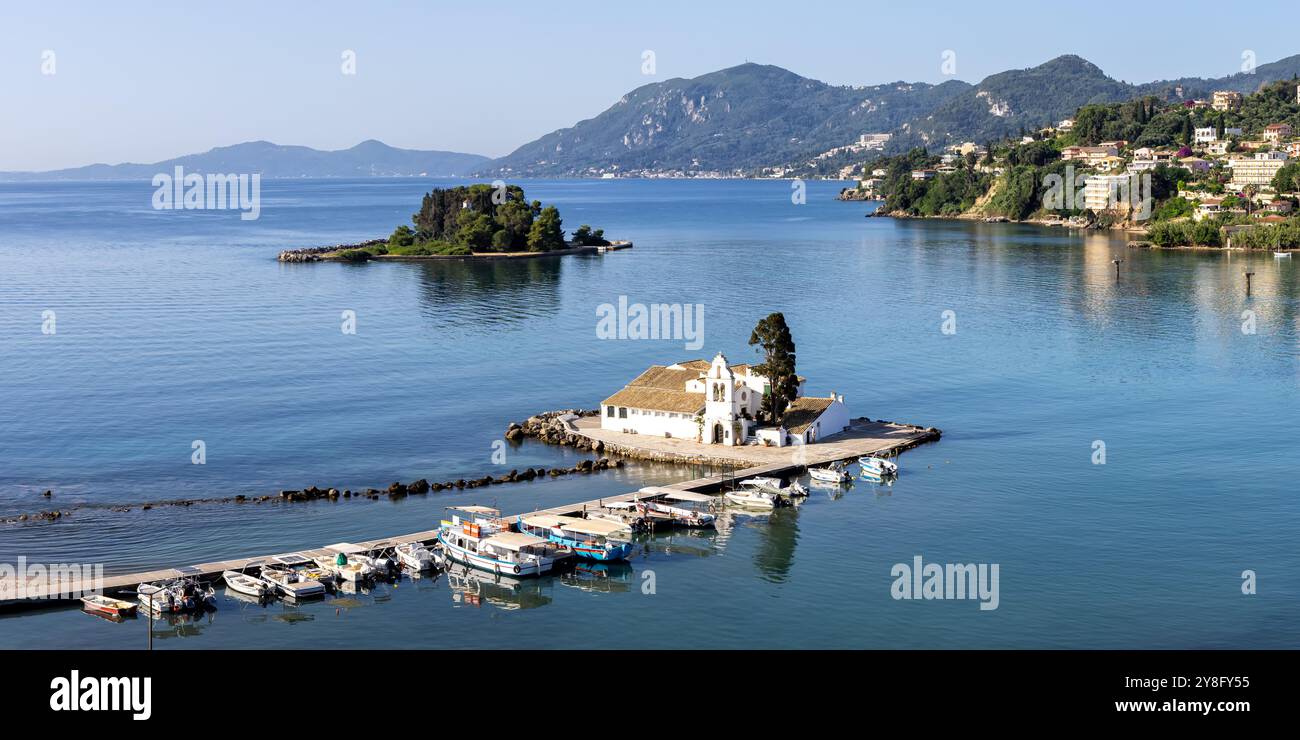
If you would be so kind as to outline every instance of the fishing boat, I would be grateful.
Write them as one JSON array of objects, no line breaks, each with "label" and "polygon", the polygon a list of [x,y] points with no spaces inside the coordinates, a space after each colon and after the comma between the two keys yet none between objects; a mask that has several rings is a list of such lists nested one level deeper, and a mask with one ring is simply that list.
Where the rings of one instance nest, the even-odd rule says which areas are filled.
[{"label": "fishing boat", "polygon": [[779,497],[773,493],[753,487],[742,487],[724,493],[724,498],[730,503],[747,508],[760,509],[774,509]]},{"label": "fishing boat", "polygon": [[808,468],[808,473],[811,480],[821,482],[841,484],[850,480],[850,475],[841,467],[833,466],[822,468]]},{"label": "fishing boat", "polygon": [[274,586],[261,578],[242,572],[228,570],[223,572],[222,577],[228,588],[232,591],[260,599],[274,593]]},{"label": "fishing boat", "polygon": [[431,569],[435,563],[432,552],[420,542],[398,544],[394,550],[396,557],[401,564],[412,571],[419,572]]},{"label": "fishing boat", "polygon": [[132,602],[116,599],[99,594],[90,594],[80,598],[86,610],[118,618],[122,618],[135,614],[138,605]]},{"label": "fishing boat", "polygon": [[858,463],[863,473],[871,472],[878,476],[887,475],[896,475],[899,469],[897,464],[890,460],[879,457],[870,456],[858,458]]},{"label": "fishing boat", "polygon": [[617,536],[621,534],[631,535],[626,525],[601,519],[584,519],[544,514],[517,517],[516,524],[519,531],[540,537],[562,546],[581,558],[602,561],[624,560],[631,554],[633,546],[629,540]]},{"label": "fishing boat", "polygon": [[510,531],[509,525],[495,508],[481,506],[448,507],[453,512],[450,520],[441,520],[438,532],[438,538],[444,559],[491,572],[522,577],[541,575],[550,571],[557,558],[557,548],[545,539],[530,534]]}]

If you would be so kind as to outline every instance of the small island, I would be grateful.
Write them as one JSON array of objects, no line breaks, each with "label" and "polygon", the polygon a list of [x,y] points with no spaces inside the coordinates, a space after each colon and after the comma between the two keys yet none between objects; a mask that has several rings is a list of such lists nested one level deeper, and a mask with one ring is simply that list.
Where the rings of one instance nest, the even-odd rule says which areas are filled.
[{"label": "small island", "polygon": [[424,196],[419,211],[412,216],[412,226],[399,225],[388,238],[357,243],[282,251],[277,259],[283,262],[304,262],[327,261],[360,262],[381,259],[487,259],[531,257],[600,252],[632,247],[631,242],[606,240],[602,230],[583,224],[566,240],[559,211],[554,205],[544,207],[539,200],[528,201],[521,186],[511,185],[475,184],[433,190]]}]

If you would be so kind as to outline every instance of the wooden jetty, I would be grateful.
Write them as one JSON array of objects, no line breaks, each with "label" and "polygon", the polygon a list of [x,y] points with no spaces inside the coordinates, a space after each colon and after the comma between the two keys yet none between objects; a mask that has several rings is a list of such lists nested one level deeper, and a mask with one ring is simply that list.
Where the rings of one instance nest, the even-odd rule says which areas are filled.
[{"label": "wooden jetty", "polygon": [[[937,440],[941,434],[936,429],[872,422],[873,427],[861,426],[803,449],[792,447],[750,451],[749,461],[757,464],[695,479],[656,487],[662,491],[674,490],[715,494],[738,480],[756,476],[782,476],[813,467],[869,455],[894,454],[927,441]],[[270,562],[275,556],[291,553],[279,553],[104,577],[100,591],[110,595],[134,591],[139,584],[183,577],[195,577],[206,581],[218,579],[223,572]],[[68,590],[57,580],[29,581],[22,587],[13,579],[0,580],[0,612],[56,606],[78,599],[82,592]],[[638,490],[596,499],[543,509],[523,514],[580,515],[584,510],[599,508],[605,504],[655,498],[643,494]],[[354,543],[364,552],[372,552],[408,542],[432,543],[437,540],[437,529],[423,531]],[[333,556],[335,551],[323,548],[291,551],[309,558]],[[873,431],[885,428],[891,431],[886,438]]]}]

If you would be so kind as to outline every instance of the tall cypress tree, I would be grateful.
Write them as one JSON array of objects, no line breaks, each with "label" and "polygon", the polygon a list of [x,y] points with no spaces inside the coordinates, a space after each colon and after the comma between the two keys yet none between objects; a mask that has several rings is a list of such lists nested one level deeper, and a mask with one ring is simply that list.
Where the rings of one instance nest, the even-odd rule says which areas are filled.
[{"label": "tall cypress tree", "polygon": [[759,345],[766,356],[764,362],[753,368],[757,373],[767,378],[769,386],[762,400],[761,411],[773,424],[780,422],[789,403],[796,398],[798,390],[795,344],[782,312],[775,312],[760,321],[754,329],[748,342],[750,346]]}]

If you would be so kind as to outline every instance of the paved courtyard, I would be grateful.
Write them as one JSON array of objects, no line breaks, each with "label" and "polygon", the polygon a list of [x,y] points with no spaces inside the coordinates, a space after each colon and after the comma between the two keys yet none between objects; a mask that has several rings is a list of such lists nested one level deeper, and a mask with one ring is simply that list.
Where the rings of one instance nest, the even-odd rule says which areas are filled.
[{"label": "paved courtyard", "polygon": [[600,416],[578,418],[575,424],[576,433],[601,442],[617,451],[621,448],[657,459],[676,459],[686,462],[716,462],[751,467],[777,465],[811,465],[875,454],[880,454],[912,446],[921,440],[933,438],[935,433],[914,426],[853,420],[849,430],[807,446],[765,447],[761,445],[729,446],[702,443],[686,439],[634,434],[600,428]]}]

